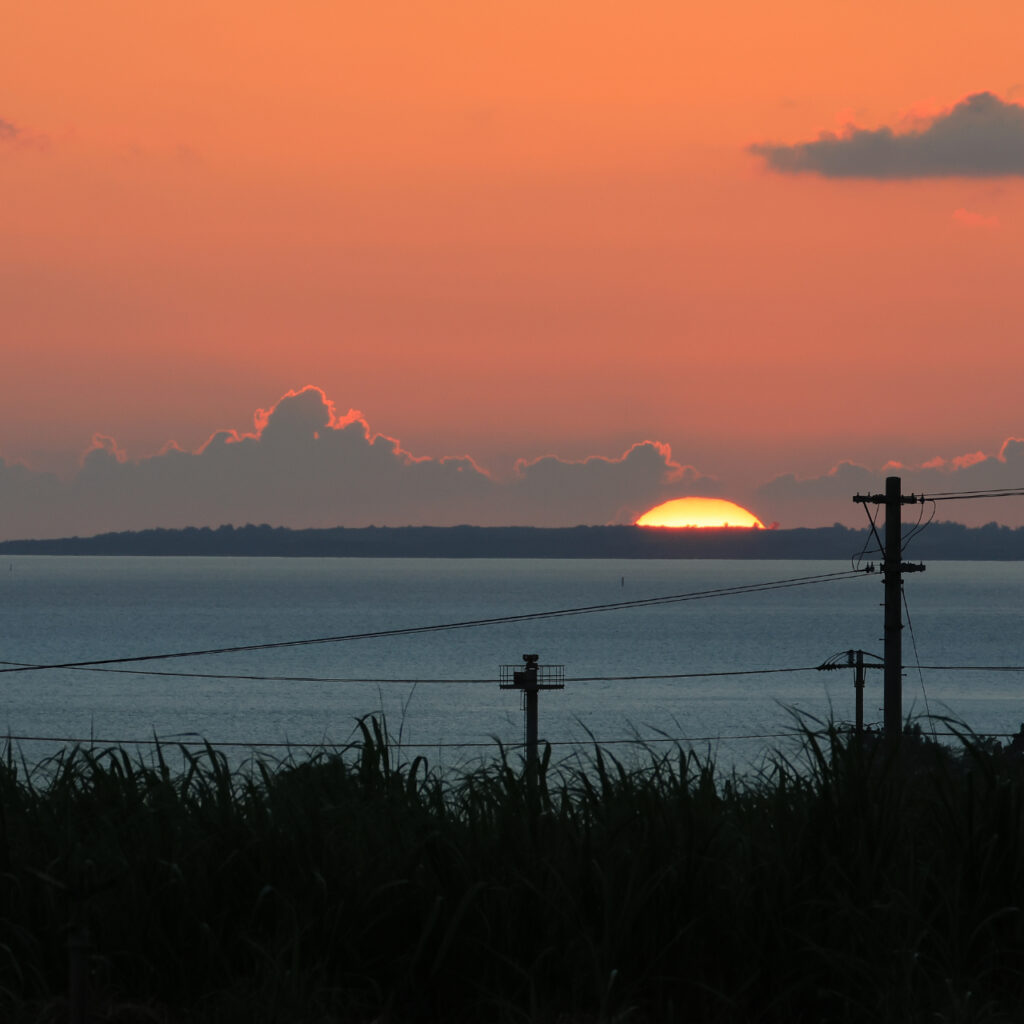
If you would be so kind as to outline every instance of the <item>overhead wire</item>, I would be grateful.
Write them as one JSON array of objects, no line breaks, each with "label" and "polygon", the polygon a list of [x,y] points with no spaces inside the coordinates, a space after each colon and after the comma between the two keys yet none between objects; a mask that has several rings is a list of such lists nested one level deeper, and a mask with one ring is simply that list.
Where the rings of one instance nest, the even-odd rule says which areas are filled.
[{"label": "overhead wire", "polygon": [[[902,543],[904,548],[908,545],[910,541],[928,527],[934,521],[937,510],[937,504],[935,500],[922,498],[918,521],[908,534],[902,537]],[[923,521],[924,513],[924,505],[927,500],[931,505],[931,514],[927,521]]]},{"label": "overhead wire", "polygon": [[854,571],[861,571],[861,564],[864,556],[868,549],[870,542],[873,537],[878,546],[878,551],[879,557],[884,559],[884,545],[879,535],[874,517],[866,501],[862,503],[869,522],[869,533],[859,554],[851,559],[851,566]]},{"label": "overhead wire", "polygon": [[985,665],[920,665],[921,668],[928,671],[975,671],[998,672],[1024,672],[1024,665],[999,666]]},{"label": "overhead wire", "polygon": [[[341,752],[362,747],[361,741],[357,740],[336,743],[323,740],[315,741],[211,741],[191,733],[141,739],[6,734],[0,738],[4,742],[20,742],[59,743],[94,750],[98,747],[112,748],[173,746],[247,749],[253,751],[277,749],[322,749]],[[793,738],[794,731],[768,733],[712,734],[697,736],[664,736],[600,739],[592,737],[570,740],[543,740],[542,744],[554,747],[602,747],[614,745],[646,746],[657,743],[710,743]],[[414,742],[394,740],[388,743],[389,749],[466,749],[503,747],[507,749],[518,749],[525,744],[492,739],[484,741],[432,742]],[[1011,738],[1019,734],[1012,732],[972,732],[976,737]],[[833,731],[848,732],[849,726],[808,730],[811,735],[824,736]],[[958,731],[932,729],[932,737],[962,737],[963,733]]]},{"label": "overhead wire", "polygon": [[921,690],[925,705],[926,716],[930,717],[931,715],[927,691],[925,684],[916,638],[913,628],[912,621],[906,596],[905,589],[901,583],[900,591],[903,607],[907,622],[908,629],[911,637]]},{"label": "overhead wire", "polygon": [[920,495],[922,500],[956,500],[995,497],[1007,497],[1024,496],[1024,487],[1019,488],[991,488],[987,489],[937,492],[932,492]]},{"label": "overhead wire", "polygon": [[[72,666],[68,670],[145,676],[269,682],[393,684],[450,684],[493,685],[496,681],[495,677],[481,678],[419,678],[411,677],[395,678],[307,676],[293,676],[170,671],[146,669],[131,669],[96,666]],[[703,672],[566,677],[564,681],[573,683],[663,680],[791,673],[816,670],[813,666],[726,670]],[[0,664],[25,668],[36,668],[34,664],[0,660]]]},{"label": "overhead wire", "polygon": [[644,608],[716,597],[744,595],[858,577],[868,570],[846,570],[836,572],[730,587],[717,588],[674,595],[552,610],[412,627],[405,627],[324,637],[221,647],[199,650],[117,657],[25,666],[9,666],[0,669],[0,673],[36,671],[47,669],[68,669],[269,650],[422,634],[426,633],[533,621],[605,612]]},{"label": "overhead wire", "polygon": [[[337,748],[343,750],[362,746],[361,740],[353,740],[334,744],[323,741],[210,741],[190,733],[144,739],[82,738],[53,736],[7,735],[0,737],[3,741],[63,743],[94,748],[98,746],[110,747],[185,746],[209,746],[214,748],[283,749]],[[606,739],[550,740],[541,742],[552,747],[584,747],[631,744],[640,746],[653,743],[698,743],[772,739],[783,739],[792,736],[792,732],[750,734],[715,734],[687,737],[660,736]],[[387,743],[390,749],[447,749],[507,747],[516,748],[526,745],[520,742],[512,743],[497,740],[445,742],[410,742],[394,740]],[[817,730],[822,734],[828,730]]]}]

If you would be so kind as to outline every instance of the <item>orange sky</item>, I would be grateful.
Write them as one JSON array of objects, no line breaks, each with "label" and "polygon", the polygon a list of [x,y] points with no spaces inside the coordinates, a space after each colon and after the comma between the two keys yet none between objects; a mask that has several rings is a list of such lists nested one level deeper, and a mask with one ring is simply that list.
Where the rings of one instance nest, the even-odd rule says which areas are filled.
[{"label": "orange sky", "polygon": [[254,411],[311,382],[419,455],[471,454],[480,465],[507,472],[516,457],[617,455],[646,438],[670,445],[675,458],[741,494],[781,473],[821,476],[844,459],[872,467],[999,450],[1005,438],[1024,436],[1020,383],[1024,362],[1024,181],[1011,174],[881,181],[778,173],[747,148],[756,143],[802,143],[850,124],[908,130],[980,91],[1024,104],[1024,9],[1019,2],[738,2],[727,4],[572,2],[186,2],[36,2],[8,8],[0,41],[0,285],[4,370],[0,378],[0,458],[66,471],[99,431],[137,459],[173,441],[193,451],[217,428],[248,429]]}]

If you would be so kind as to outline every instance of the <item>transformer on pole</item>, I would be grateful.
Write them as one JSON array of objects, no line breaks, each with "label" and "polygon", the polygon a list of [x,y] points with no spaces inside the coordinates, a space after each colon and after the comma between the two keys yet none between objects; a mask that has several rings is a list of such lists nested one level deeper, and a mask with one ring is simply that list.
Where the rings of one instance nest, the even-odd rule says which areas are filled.
[{"label": "transformer on pole", "polygon": [[519,689],[522,693],[522,703],[525,714],[525,738],[526,760],[528,767],[537,763],[538,730],[538,694],[540,690],[564,689],[564,666],[540,666],[538,654],[522,654],[524,666],[504,665],[500,666],[500,681],[499,685],[501,689]]}]

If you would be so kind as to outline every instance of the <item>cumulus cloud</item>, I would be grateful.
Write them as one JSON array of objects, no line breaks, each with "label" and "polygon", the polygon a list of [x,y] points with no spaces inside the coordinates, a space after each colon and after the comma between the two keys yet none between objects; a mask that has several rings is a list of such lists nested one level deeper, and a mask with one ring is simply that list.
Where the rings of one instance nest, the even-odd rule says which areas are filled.
[{"label": "cumulus cloud", "polygon": [[[916,466],[891,463],[876,470],[844,461],[821,476],[801,478],[791,474],[781,475],[760,486],[756,492],[757,507],[786,526],[815,526],[839,522],[860,527],[866,523],[863,511],[852,502],[855,494],[883,494],[886,476],[900,476],[904,493],[927,495],[955,491],[980,491],[1020,488],[1024,479],[1024,439],[1007,438],[996,455],[975,452],[947,457],[936,457]],[[996,520],[1011,525],[1024,524],[1024,498],[984,499],[968,501],[937,502],[936,519],[952,520],[976,527]]]},{"label": "cumulus cloud", "polygon": [[373,431],[359,411],[340,412],[320,388],[308,387],[288,393],[269,409],[256,411],[251,431],[218,430],[194,453],[169,443],[158,455],[131,461],[113,438],[96,434],[69,482],[0,460],[0,499],[3,539],[40,538],[154,527],[212,526],[263,522],[291,527],[445,525],[457,524],[563,526],[630,521],[647,507],[679,494],[714,491],[716,483],[674,460],[667,444],[642,441],[618,457],[597,456],[573,462],[553,456],[518,463],[510,480],[497,480],[466,454],[432,458],[411,454],[397,439]]},{"label": "cumulus cloud", "polygon": [[932,177],[992,177],[1024,174],[1024,106],[1001,99],[989,91],[968,96],[951,109],[931,119],[925,126],[900,133],[887,126],[872,130],[852,126],[841,134],[824,132],[815,141],[792,144],[755,144],[749,151],[763,158],[772,170],[782,173],[814,173],[831,178],[904,179]]},{"label": "cumulus cloud", "polygon": [[530,516],[534,522],[549,508],[557,511],[558,522],[537,522],[536,525],[563,525],[593,523],[596,509],[601,509],[601,523],[631,523],[650,507],[668,498],[692,494],[713,495],[720,489],[717,481],[675,461],[669,446],[660,442],[644,441],[635,444],[618,458],[595,456],[572,462],[550,455],[530,461],[521,459],[515,466],[515,479],[507,489],[507,500],[520,516]]},{"label": "cumulus cloud", "polygon": [[[766,522],[777,521],[782,528],[865,524],[864,509],[851,500],[855,494],[882,493],[887,475],[901,475],[905,492],[923,493],[1020,487],[1024,481],[1024,438],[1007,438],[995,454],[978,451],[938,456],[915,466],[892,462],[874,469],[845,460],[817,476],[781,475],[752,488],[727,487],[676,459],[667,443],[641,440],[620,454],[570,460],[554,454],[518,462],[509,477],[498,479],[465,454],[434,458],[413,454],[395,438],[372,430],[366,418],[354,409],[343,412],[317,387],[289,392],[269,408],[256,410],[251,427],[218,431],[193,452],[170,443],[153,456],[132,460],[111,436],[95,434],[71,479],[65,479],[0,459],[0,539],[46,538],[148,528],[260,523],[293,527],[448,525],[529,525],[543,527],[629,523],[647,509],[668,499],[690,495],[721,496],[742,502]],[[1024,524],[1024,498],[940,503],[937,517],[979,526],[994,520],[1013,525]]]}]

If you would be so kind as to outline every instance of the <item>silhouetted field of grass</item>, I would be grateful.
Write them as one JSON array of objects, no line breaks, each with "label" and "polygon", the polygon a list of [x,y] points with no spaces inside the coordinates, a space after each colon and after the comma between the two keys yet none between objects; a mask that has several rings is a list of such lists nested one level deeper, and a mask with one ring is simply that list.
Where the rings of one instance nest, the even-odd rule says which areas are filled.
[{"label": "silhouetted field of grass", "polygon": [[525,771],[512,757],[456,776],[429,771],[422,761],[395,766],[380,724],[370,719],[355,748],[231,769],[221,752],[163,748],[151,761],[121,750],[70,750],[30,773],[10,755],[0,772],[0,1019],[17,1022],[72,1021],[81,1004],[68,990],[88,992],[90,1020],[195,1022],[582,1022],[1012,1021],[1024,1015],[1024,765],[1014,756],[966,735],[954,748],[906,737],[896,748],[829,730],[799,730],[791,750],[769,758],[759,773],[722,778],[711,761],[681,749],[617,760],[597,747],[582,764]]}]

